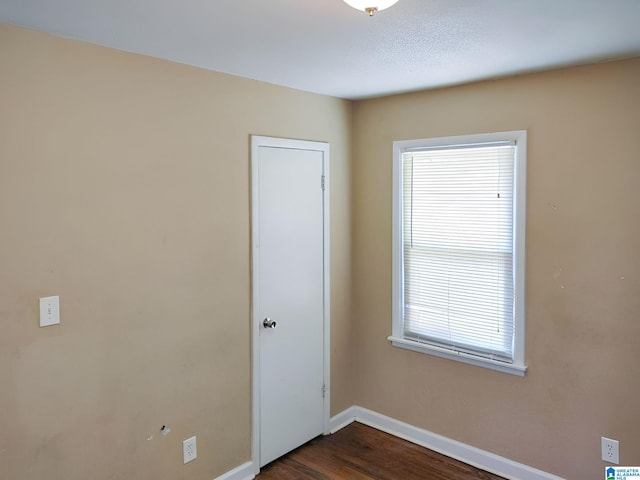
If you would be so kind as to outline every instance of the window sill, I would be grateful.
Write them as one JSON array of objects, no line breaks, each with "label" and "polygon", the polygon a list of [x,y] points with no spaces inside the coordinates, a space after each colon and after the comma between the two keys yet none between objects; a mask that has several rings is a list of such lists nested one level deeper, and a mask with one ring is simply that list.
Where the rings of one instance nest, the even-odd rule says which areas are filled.
[{"label": "window sill", "polygon": [[490,369],[497,371],[523,377],[526,375],[527,366],[523,365],[516,365],[483,358],[459,352],[454,352],[434,346],[421,343],[397,337],[391,336],[387,338],[393,346],[435,356]]}]

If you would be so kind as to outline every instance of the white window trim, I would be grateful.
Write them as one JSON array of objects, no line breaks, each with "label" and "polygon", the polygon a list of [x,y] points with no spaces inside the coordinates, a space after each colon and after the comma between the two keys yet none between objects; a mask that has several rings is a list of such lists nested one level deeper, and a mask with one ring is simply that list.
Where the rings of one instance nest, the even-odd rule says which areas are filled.
[{"label": "white window trim", "polygon": [[[494,133],[401,141],[393,141],[393,179],[392,254],[392,335],[387,338],[393,346],[457,361],[523,377],[527,369],[524,356],[525,340],[525,237],[526,215],[526,164],[527,136],[525,130]],[[434,147],[496,142],[515,141],[517,146],[514,170],[514,194],[513,217],[514,231],[513,246],[515,294],[515,338],[513,363],[502,362],[460,352],[456,352],[404,338],[402,321],[403,317],[403,306],[402,209],[402,154],[407,151],[427,147]]]}]

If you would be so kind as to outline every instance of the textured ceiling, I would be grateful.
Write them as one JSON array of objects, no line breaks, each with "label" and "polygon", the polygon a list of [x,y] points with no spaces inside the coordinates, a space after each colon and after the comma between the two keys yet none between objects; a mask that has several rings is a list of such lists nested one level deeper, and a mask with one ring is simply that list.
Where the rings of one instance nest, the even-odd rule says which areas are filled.
[{"label": "textured ceiling", "polygon": [[93,43],[313,92],[354,99],[450,85],[556,67],[640,55],[640,0],[404,0],[370,18],[346,5],[342,0],[0,0],[0,22],[17,24]]}]

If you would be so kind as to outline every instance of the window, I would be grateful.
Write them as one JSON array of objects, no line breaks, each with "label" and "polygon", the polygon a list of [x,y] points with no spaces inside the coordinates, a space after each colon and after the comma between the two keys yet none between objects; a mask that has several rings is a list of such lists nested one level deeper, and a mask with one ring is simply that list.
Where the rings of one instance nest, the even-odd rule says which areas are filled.
[{"label": "window", "polygon": [[392,345],[524,376],[524,275],[526,131],[515,131],[468,136],[394,142],[393,178],[393,332],[390,338]]}]

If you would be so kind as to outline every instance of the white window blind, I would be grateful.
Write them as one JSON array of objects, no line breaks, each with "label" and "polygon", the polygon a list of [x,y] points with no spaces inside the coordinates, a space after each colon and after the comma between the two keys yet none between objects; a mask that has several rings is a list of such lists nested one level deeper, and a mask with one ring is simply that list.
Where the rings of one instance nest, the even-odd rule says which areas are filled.
[{"label": "white window blind", "polygon": [[523,318],[523,300],[516,297],[523,294],[523,279],[524,257],[518,246],[524,246],[522,227],[519,244],[516,240],[516,219],[518,194],[523,195],[524,185],[518,186],[525,176],[518,176],[518,145],[512,135],[496,139],[496,133],[485,136],[474,136],[477,142],[454,143],[455,137],[450,137],[441,145],[433,141],[396,142],[395,192],[397,196],[394,217],[394,246],[399,251],[394,254],[394,333],[390,340],[400,342],[397,346],[422,345],[440,352],[450,352],[450,357],[461,356],[502,364],[516,364],[522,375],[526,368],[523,364]]},{"label": "white window blind", "polygon": [[513,318],[512,225],[514,145],[490,145],[409,152],[403,154],[403,207],[404,229],[403,235],[404,281],[404,333],[406,337],[505,361],[512,361],[514,325]]}]

